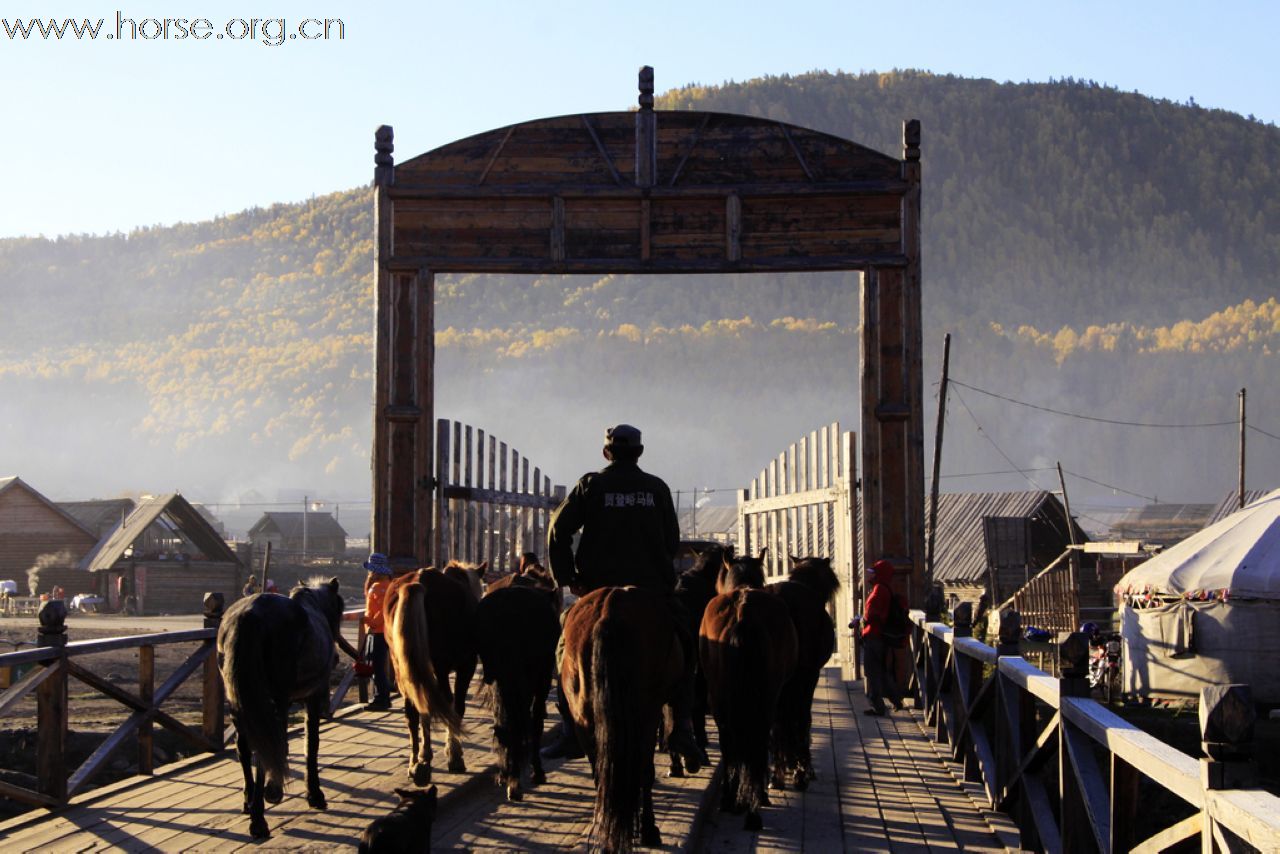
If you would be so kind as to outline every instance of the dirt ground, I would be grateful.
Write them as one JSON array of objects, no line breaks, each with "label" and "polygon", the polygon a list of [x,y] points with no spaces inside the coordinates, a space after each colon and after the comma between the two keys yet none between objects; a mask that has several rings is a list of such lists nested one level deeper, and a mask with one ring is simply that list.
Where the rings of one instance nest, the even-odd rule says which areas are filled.
[{"label": "dirt ground", "polygon": [[[72,677],[68,689],[69,724],[68,769],[75,769],[132,713],[126,706]],[[35,788],[36,703],[33,691],[0,718],[0,779],[28,788]],[[202,616],[129,617],[122,615],[84,615],[76,613],[67,617],[68,642],[201,628]],[[130,648],[76,657],[77,662],[129,693],[138,693],[138,649]],[[202,689],[199,669],[162,705],[165,712],[198,730],[201,722]],[[0,617],[0,653],[34,647],[38,623],[34,617]],[[196,642],[157,645],[155,649],[155,685],[156,689],[200,647]],[[157,767],[193,754],[192,745],[157,724],[153,729],[153,763]],[[137,774],[137,741],[128,741],[91,783],[102,785]],[[27,805],[0,797],[0,820],[30,809]],[[355,643],[355,623],[344,624],[348,638]]]}]

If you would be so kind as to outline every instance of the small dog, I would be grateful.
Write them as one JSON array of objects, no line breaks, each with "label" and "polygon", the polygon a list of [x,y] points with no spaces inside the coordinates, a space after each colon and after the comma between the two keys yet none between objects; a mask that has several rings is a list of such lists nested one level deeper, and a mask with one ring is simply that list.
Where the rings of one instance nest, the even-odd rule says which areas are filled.
[{"label": "small dog", "polygon": [[402,799],[392,812],[371,822],[365,830],[358,848],[359,854],[413,854],[430,851],[431,830],[437,807],[437,788],[433,785],[426,789],[397,788],[393,791]]}]

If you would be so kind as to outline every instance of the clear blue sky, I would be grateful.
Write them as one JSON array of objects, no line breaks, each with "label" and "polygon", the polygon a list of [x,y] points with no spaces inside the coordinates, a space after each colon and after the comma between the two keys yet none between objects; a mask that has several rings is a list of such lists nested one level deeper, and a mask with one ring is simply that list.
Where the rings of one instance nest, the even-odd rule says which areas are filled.
[{"label": "clear blue sky", "polygon": [[[949,2],[869,3],[858,0],[735,0],[731,2],[497,2],[329,4],[322,2],[225,3],[203,0],[129,5],[120,12],[143,27],[137,38],[114,39],[117,9],[58,1],[5,6],[10,26],[19,17],[106,19],[98,40],[11,39],[0,27],[0,78],[6,82],[0,153],[5,172],[0,207],[0,236],[126,231],[138,226],[196,220],[355,186],[371,180],[373,130],[383,122],[395,126],[398,160],[492,127],[562,113],[629,108],[635,101],[636,69],[654,64],[658,89],[813,70],[875,71],[909,68],[1010,81],[1085,78],[1159,97],[1280,121],[1280,62],[1274,41],[1280,29],[1280,3]],[[341,18],[344,37],[265,44],[262,39],[216,38],[254,7],[266,7],[292,34],[305,18]],[[141,38],[158,34],[146,18],[208,18],[209,39]],[[278,24],[270,24],[267,39],[278,39]]]}]

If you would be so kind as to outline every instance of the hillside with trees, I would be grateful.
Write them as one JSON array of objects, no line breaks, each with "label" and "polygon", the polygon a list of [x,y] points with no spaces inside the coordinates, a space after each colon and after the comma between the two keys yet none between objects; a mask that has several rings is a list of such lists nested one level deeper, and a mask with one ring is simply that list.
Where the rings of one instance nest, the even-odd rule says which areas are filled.
[{"label": "hillside with trees", "polygon": [[[1233,420],[1238,389],[1249,387],[1251,423],[1280,434],[1280,304],[1280,129],[1237,115],[1151,99],[1082,81],[1019,85],[897,71],[858,75],[817,73],[668,91],[658,107],[750,113],[811,126],[899,155],[902,119],[919,117],[923,123],[926,370],[931,392],[943,332],[953,332],[953,373],[971,386],[1056,409],[1142,423],[1193,424]],[[273,486],[308,486],[329,495],[367,496],[371,369],[372,193],[360,188],[198,223],[140,229],[126,234],[0,241],[0,400],[0,467],[17,472],[39,459],[35,485],[60,497],[87,497],[133,488],[177,488],[206,501]],[[593,464],[603,423],[630,418],[652,432],[651,456],[675,487],[738,487],[786,442],[833,418],[857,427],[857,275],[701,277],[453,276],[437,281],[439,411],[501,434],[564,482]],[[1028,471],[1061,458],[1067,468],[1139,494],[1173,500],[1214,500],[1234,483],[1234,428],[1128,429],[1055,416],[962,389],[949,414],[944,470],[957,475],[1016,466]],[[1253,432],[1250,486],[1280,485],[1280,441]],[[1027,481],[1015,476],[948,479],[950,489],[1018,488]],[[1108,491],[1082,482],[1080,491],[1100,499]]]}]

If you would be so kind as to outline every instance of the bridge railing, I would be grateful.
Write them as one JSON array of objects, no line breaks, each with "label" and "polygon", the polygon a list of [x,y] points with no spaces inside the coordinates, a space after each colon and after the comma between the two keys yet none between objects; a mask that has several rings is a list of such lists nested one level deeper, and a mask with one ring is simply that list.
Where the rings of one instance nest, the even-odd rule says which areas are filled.
[{"label": "bridge railing", "polygon": [[[125,745],[136,744],[138,773],[150,775],[154,770],[153,731],[156,724],[174,733],[201,752],[220,752],[234,735],[234,729],[225,725],[225,696],[215,653],[216,636],[223,609],[222,594],[205,594],[203,628],[70,642],[66,633],[66,607],[62,600],[51,600],[40,610],[36,647],[0,655],[0,666],[12,674],[25,667],[31,668],[0,694],[0,718],[7,714],[34,692],[37,718],[35,790],[0,779],[0,796],[38,806],[61,807],[86,788]],[[70,717],[69,687],[71,677],[121,704],[131,713],[76,769],[69,768],[67,746]],[[138,649],[138,692],[127,691],[82,662],[89,656],[126,649]],[[183,723],[162,708],[185,682],[199,674],[201,680],[200,727]],[[155,659],[157,647],[196,643],[194,651],[157,687],[155,683]],[[331,698],[330,715],[340,706],[356,677],[355,668],[348,665]],[[363,609],[344,611],[343,622],[360,621]]]},{"label": "bridge railing", "polygon": [[1088,643],[1084,635],[1074,634],[1060,646],[1061,678],[1044,673],[1018,655],[1020,624],[1016,610],[1001,612],[1001,638],[994,648],[971,637],[971,613],[964,604],[954,612],[952,627],[913,611],[913,685],[936,741],[948,746],[953,760],[962,764],[965,779],[981,785],[990,807],[1010,815],[1021,830],[1023,848],[1042,851],[1160,851],[1199,838],[1202,851],[1280,850],[1280,798],[1257,789],[1230,788],[1248,782],[1247,741],[1252,729],[1252,708],[1245,686],[1208,687],[1202,696],[1201,726],[1208,758],[1193,757],[1152,736],[1090,698],[1087,680]]}]

